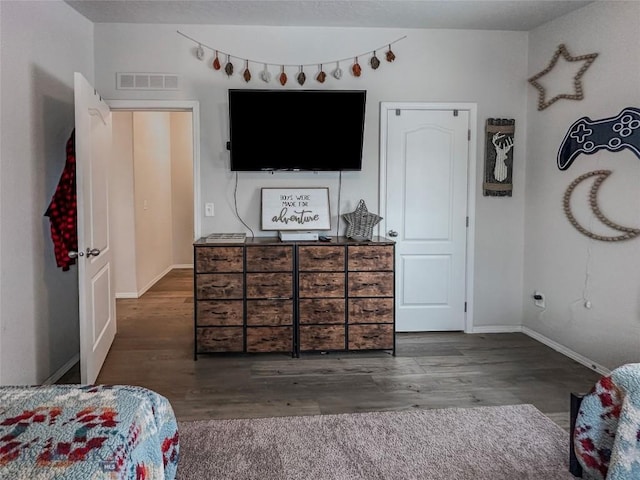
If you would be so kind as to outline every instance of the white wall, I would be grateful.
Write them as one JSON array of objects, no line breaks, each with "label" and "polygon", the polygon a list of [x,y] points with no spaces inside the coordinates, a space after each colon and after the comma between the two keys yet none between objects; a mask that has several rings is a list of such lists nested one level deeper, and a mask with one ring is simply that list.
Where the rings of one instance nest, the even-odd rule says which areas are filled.
[{"label": "white wall", "polygon": [[[583,76],[584,99],[580,101],[561,100],[544,110],[538,112],[536,90],[528,88],[528,150],[527,155],[524,310],[524,326],[590,359],[598,365],[612,369],[624,363],[640,362],[640,239],[611,243],[592,240],[578,232],[567,220],[562,209],[562,197],[569,184],[581,174],[598,169],[611,169],[613,173],[602,186],[598,198],[602,211],[619,224],[640,227],[640,159],[627,150],[614,153],[604,150],[591,155],[581,155],[567,171],[560,171],[556,165],[556,155],[569,126],[583,115],[595,119],[615,116],[626,106],[640,108],[640,2],[595,2],[530,32],[528,75],[532,76],[546,67],[558,45],[564,43],[573,56],[597,52],[599,56]],[[571,207],[580,221],[601,234],[616,234],[596,221],[588,208],[587,195],[592,181],[587,181],[584,187],[575,191]],[[546,311],[534,307],[531,298],[534,288],[546,294]],[[550,87],[562,91],[562,87],[551,81]],[[583,305],[588,299],[592,304],[591,310]],[[570,81],[562,86],[571,87]]]},{"label": "white wall", "polygon": [[137,292],[146,291],[173,264],[172,231],[171,169],[170,126],[170,112],[133,112],[134,181],[135,189],[134,196],[136,259],[136,272]]},{"label": "white wall", "polygon": [[111,236],[111,241],[113,245],[114,285],[116,296],[137,297],[135,232],[134,197],[133,121],[133,112],[112,112],[112,119],[113,128],[112,133],[114,153],[112,175],[109,184],[110,188]]},{"label": "white wall", "polygon": [[170,112],[171,171],[172,224],[173,265],[193,265],[194,218],[193,157],[192,112]]},{"label": "white wall", "polygon": [[74,125],[73,72],[78,71],[91,81],[94,77],[93,52],[93,25],[65,3],[44,1],[20,2],[2,1],[0,51],[2,98],[0,169],[0,216],[2,223],[0,246],[0,288],[2,295],[0,302],[1,361],[0,384],[30,384],[43,382],[79,352],[77,267],[65,273],[56,267],[48,221],[44,214],[60,177],[66,160],[65,145]]},{"label": "white wall", "polygon": [[[362,172],[344,172],[340,210],[344,213],[355,207],[362,197],[371,211],[378,211],[379,149],[379,105],[380,101],[474,102],[478,104],[478,124],[482,130],[487,117],[515,118],[516,122],[514,193],[512,198],[482,198],[483,155],[479,153],[477,168],[475,298],[475,326],[499,325],[519,327],[522,313],[522,281],[525,141],[527,84],[523,81],[527,72],[527,34],[523,32],[333,28],[294,28],[233,26],[96,24],[95,42],[97,86],[107,99],[180,99],[199,100],[201,108],[201,165],[200,186],[203,202],[215,202],[216,217],[202,217],[202,233],[246,231],[234,214],[234,176],[229,170],[225,143],[228,139],[227,88],[282,88],[275,80],[268,86],[257,78],[262,65],[251,64],[255,78],[247,85],[241,77],[242,63],[235,61],[236,73],[231,78],[211,68],[212,52],[208,50],[205,62],[198,61],[194,54],[195,45],[175,32],[179,29],[208,45],[242,56],[268,61],[296,64],[335,59],[370,50],[405,35],[406,39],[392,46],[398,58],[392,65],[383,60],[380,68],[374,72],[368,67],[367,58],[359,58],[364,70],[361,78],[355,78],[348,73],[349,62],[341,64],[345,74],[340,82],[330,77],[323,86],[314,81],[310,70],[305,88],[366,89],[368,93]],[[335,232],[338,173],[243,173],[239,175],[238,211],[259,236],[260,188],[271,186],[329,186],[334,210],[333,227]],[[181,74],[182,88],[178,91],[128,91],[115,89],[116,72],[160,72]],[[295,69],[291,69],[287,88],[301,88],[294,80]],[[478,152],[484,151],[484,134],[478,133]],[[324,66],[330,72],[336,64]]]}]

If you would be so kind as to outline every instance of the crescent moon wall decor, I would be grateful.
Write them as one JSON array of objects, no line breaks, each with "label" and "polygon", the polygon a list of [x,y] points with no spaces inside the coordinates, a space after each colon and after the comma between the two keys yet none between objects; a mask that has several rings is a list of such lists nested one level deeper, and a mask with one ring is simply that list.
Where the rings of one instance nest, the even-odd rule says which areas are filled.
[{"label": "crescent moon wall decor", "polygon": [[[636,237],[640,235],[640,229],[622,226],[610,220],[603,214],[598,205],[597,196],[598,191],[601,185],[611,174],[612,170],[595,170],[584,174],[578,177],[570,184],[565,193],[563,199],[563,206],[565,214],[572,225],[579,231],[590,238],[597,240],[610,242],[628,240]],[[571,210],[570,201],[573,190],[583,181],[588,178],[594,176],[598,177],[594,182],[590,190],[589,203],[592,211],[601,222],[610,227],[624,233],[617,236],[605,236],[594,233],[579,224]]]}]

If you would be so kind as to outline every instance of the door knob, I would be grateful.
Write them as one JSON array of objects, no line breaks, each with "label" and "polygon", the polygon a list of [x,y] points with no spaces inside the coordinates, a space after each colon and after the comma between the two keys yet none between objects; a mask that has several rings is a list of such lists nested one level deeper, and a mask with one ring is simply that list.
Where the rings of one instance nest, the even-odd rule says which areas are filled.
[{"label": "door knob", "polygon": [[388,233],[389,237],[396,237],[398,236],[398,232],[393,230],[389,230]]},{"label": "door knob", "polygon": [[81,252],[73,251],[69,251],[68,253],[68,257],[71,259],[75,259],[75,258],[84,256],[84,252],[80,251]]},{"label": "door knob", "polygon": [[98,256],[101,252],[99,249],[95,248],[92,249],[88,247],[86,250],[86,253],[87,257],[96,256]]}]

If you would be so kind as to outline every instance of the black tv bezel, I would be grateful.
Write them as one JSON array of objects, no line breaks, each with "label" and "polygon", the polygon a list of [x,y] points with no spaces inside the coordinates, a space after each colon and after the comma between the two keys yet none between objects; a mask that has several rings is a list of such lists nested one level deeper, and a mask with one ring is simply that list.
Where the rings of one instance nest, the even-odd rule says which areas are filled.
[{"label": "black tv bezel", "polygon": [[[367,90],[363,89],[319,89],[283,90],[270,88],[268,89],[252,89],[230,88],[227,95],[228,101],[228,115],[229,139],[226,143],[226,147],[229,152],[230,158],[230,171],[259,172],[274,172],[278,171],[287,172],[321,172],[344,171],[361,171],[363,162],[364,139],[366,120],[366,112]],[[290,168],[268,167],[259,168],[252,166],[245,168],[240,168],[234,166],[233,155],[231,113],[231,96],[232,92],[274,93],[301,94],[309,93],[332,94],[349,93],[362,95],[362,122],[360,132],[359,162],[357,167],[351,166],[344,168],[338,168],[332,167],[328,168],[318,167],[294,167]]]}]

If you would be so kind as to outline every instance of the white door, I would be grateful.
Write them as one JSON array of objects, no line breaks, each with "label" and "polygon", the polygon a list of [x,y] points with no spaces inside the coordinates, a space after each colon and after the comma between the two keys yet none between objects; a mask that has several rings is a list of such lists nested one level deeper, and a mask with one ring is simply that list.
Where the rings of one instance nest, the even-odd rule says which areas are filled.
[{"label": "white door", "polygon": [[382,108],[381,114],[386,116],[386,127],[382,138],[386,161],[382,187],[384,212],[383,235],[396,239],[396,330],[401,331],[432,331],[465,330],[467,211],[467,177],[469,150],[470,117],[468,110],[394,109]]},{"label": "white door", "polygon": [[78,224],[78,265],[80,328],[80,357],[81,383],[94,384],[116,334],[115,300],[111,262],[112,253],[109,237],[108,174],[111,152],[111,113],[109,107],[95,90],[81,74],[76,72],[74,76],[75,104],[75,136]]}]

